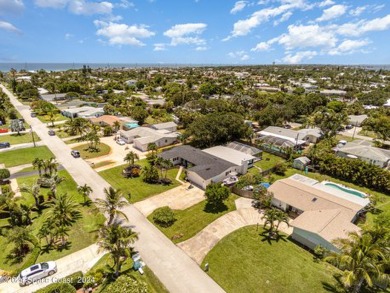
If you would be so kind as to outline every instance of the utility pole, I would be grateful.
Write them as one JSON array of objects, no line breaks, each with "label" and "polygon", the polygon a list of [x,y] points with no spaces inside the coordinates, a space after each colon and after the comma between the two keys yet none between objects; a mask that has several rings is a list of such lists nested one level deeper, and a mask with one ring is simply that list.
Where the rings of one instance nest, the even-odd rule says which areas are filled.
[{"label": "utility pole", "polygon": [[36,146],[35,139],[32,127],[30,124],[30,131],[31,133],[34,146],[35,148]]},{"label": "utility pole", "polygon": [[355,134],[358,122],[356,120],[354,129],[352,139],[353,141]]}]

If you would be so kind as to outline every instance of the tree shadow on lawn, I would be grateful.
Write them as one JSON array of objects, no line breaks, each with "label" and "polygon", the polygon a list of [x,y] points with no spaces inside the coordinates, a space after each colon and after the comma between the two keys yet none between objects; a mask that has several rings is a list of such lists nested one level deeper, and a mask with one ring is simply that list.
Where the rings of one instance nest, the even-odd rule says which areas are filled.
[{"label": "tree shadow on lawn", "polygon": [[68,241],[63,245],[61,244],[57,245],[53,244],[47,244],[41,247],[41,255],[45,254],[49,254],[50,252],[55,250],[56,251],[62,252],[64,250],[70,250],[72,245],[72,242]]},{"label": "tree shadow on lawn", "polygon": [[278,231],[275,231],[271,232],[270,229],[264,229],[264,231],[258,235],[262,237],[261,241],[263,242],[267,241],[268,243],[268,244],[272,245],[272,242],[278,242],[280,241],[287,242],[286,237],[285,235],[281,235]]},{"label": "tree shadow on lawn", "polygon": [[341,275],[339,274],[334,274],[333,277],[334,281],[333,283],[327,282],[321,282],[323,286],[324,289],[329,292],[338,293],[343,293],[348,292],[344,287],[342,282],[341,279]]},{"label": "tree shadow on lawn", "polygon": [[216,205],[208,203],[207,202],[204,208],[204,212],[209,213],[217,214],[228,210],[228,206],[227,205],[223,203]]}]

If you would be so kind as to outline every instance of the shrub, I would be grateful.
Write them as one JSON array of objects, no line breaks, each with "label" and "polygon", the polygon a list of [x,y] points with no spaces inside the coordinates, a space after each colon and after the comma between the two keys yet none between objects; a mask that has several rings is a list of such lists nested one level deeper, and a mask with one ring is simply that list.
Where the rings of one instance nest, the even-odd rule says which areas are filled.
[{"label": "shrub", "polygon": [[41,249],[41,248],[36,246],[34,248],[21,267],[21,268],[16,271],[15,275],[19,275],[21,271],[25,268],[29,267],[35,264],[39,255],[40,255]]},{"label": "shrub", "polygon": [[278,163],[280,164],[275,165],[273,169],[273,172],[278,175],[285,175],[286,170],[287,172],[287,168],[286,164],[282,163]]},{"label": "shrub", "polygon": [[60,282],[67,283],[71,285],[75,288],[78,289],[82,288],[84,283],[83,284],[84,274],[80,271],[79,271],[62,278]]},{"label": "shrub", "polygon": [[35,293],[59,293],[57,292],[66,293],[76,293],[76,288],[74,288],[71,284],[65,283],[54,283],[50,285],[45,287],[45,288],[35,291]]},{"label": "shrub", "polygon": [[170,207],[166,206],[165,206],[156,210],[153,216],[153,218],[154,222],[163,227],[168,227],[172,225],[176,220],[174,213]]},{"label": "shrub", "polygon": [[113,293],[145,293],[149,292],[147,285],[147,284],[134,278],[134,277],[126,275],[122,275],[114,282],[109,284],[102,292]]}]

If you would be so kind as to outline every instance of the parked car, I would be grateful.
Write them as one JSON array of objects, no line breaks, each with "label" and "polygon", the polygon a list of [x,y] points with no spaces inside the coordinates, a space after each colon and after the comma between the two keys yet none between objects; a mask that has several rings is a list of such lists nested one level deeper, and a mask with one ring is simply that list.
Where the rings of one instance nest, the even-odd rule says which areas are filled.
[{"label": "parked car", "polygon": [[49,262],[45,262],[33,265],[28,268],[23,270],[18,276],[19,280],[19,284],[20,286],[24,286],[32,284],[33,282],[48,276],[52,275],[57,272],[57,266],[55,262],[53,261],[47,261]]},{"label": "parked car", "polygon": [[353,125],[346,125],[345,128],[348,129],[348,130],[353,128]]},{"label": "parked car", "polygon": [[31,112],[30,116],[32,117],[36,117],[38,115],[34,112]]},{"label": "parked car", "polygon": [[10,143],[8,142],[0,142],[0,148],[6,148],[10,147]]},{"label": "parked car", "polygon": [[121,139],[117,139],[119,140],[116,140],[116,143],[120,145],[124,145],[127,143],[123,140]]},{"label": "parked car", "polygon": [[79,158],[80,156],[80,152],[76,150],[72,150],[71,153],[71,155],[75,158]]},{"label": "parked car", "polygon": [[50,136],[54,136],[55,135],[55,131],[53,130],[49,130],[48,133]]}]

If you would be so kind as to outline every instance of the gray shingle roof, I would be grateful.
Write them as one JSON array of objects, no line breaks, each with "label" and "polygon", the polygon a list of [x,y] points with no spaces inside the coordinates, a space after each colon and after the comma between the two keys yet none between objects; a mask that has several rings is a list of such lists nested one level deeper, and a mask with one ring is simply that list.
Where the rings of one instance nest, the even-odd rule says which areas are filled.
[{"label": "gray shingle roof", "polygon": [[204,152],[202,150],[186,145],[182,145],[161,153],[159,156],[165,159],[171,159],[179,157],[189,162],[195,166],[188,169],[188,170],[196,173],[202,178],[206,180],[214,177],[220,174],[231,167],[236,166],[236,165],[232,163],[219,158]]}]

